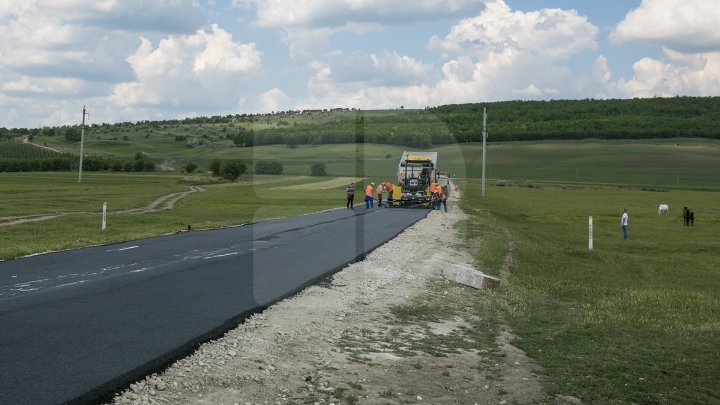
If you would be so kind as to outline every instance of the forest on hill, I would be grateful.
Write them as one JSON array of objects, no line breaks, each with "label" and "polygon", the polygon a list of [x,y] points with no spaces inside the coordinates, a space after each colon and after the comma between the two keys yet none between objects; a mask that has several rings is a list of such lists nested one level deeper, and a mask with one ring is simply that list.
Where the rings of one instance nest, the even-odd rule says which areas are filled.
[{"label": "forest on hill", "polygon": [[[172,120],[93,124],[88,127],[95,139],[127,140],[135,134],[172,137],[187,142],[190,147],[214,140],[230,140],[234,146],[247,147],[258,145],[286,144],[291,147],[302,144],[370,143],[400,145],[420,148],[453,143],[477,142],[482,140],[482,110],[487,109],[489,141],[606,139],[690,138],[694,137],[720,139],[720,97],[676,97],[671,98],[596,100],[513,101],[448,105],[422,109],[369,110],[365,111],[343,108],[324,110],[282,111],[265,114],[241,114]],[[0,129],[0,140],[6,140],[40,136],[62,138],[67,142],[80,142],[79,126]]]}]

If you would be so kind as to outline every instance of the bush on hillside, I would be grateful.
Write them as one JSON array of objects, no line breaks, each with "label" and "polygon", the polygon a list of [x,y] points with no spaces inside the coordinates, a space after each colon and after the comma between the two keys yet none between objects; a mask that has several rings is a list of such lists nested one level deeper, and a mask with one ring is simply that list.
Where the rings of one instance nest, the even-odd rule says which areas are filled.
[{"label": "bush on hillside", "polygon": [[255,163],[255,174],[263,174],[278,175],[283,173],[283,166],[280,162],[276,161],[259,161]]},{"label": "bush on hillside", "polygon": [[310,168],[310,172],[312,176],[325,176],[327,175],[326,170],[326,165],[323,163],[318,162],[313,164],[312,164]]}]

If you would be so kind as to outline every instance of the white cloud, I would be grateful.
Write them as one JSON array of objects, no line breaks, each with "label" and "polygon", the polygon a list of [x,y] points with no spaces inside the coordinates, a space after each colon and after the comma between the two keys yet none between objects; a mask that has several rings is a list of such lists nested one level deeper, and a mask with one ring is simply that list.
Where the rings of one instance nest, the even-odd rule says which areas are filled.
[{"label": "white cloud", "polygon": [[[336,70],[343,64],[335,63],[315,64],[316,74],[309,84],[314,105],[331,105],[334,101],[346,106],[364,108],[371,106],[395,107],[401,105],[416,107],[449,103],[476,102],[482,100],[501,100],[509,98],[586,97],[586,92],[601,93],[608,86],[609,70],[602,60],[594,66],[588,66],[589,73],[579,78],[561,63],[567,59],[581,53],[595,50],[598,29],[573,10],[547,9],[528,12],[512,11],[503,1],[498,0],[488,3],[487,8],[476,17],[465,19],[453,26],[445,38],[433,37],[428,44],[430,48],[454,56],[442,65],[440,77],[432,76],[429,66],[410,58],[418,69],[398,68],[396,72],[415,72],[415,81],[391,83],[373,82],[366,76],[358,75],[365,80],[357,84]],[[389,63],[398,61],[398,54],[387,54]],[[364,67],[351,59],[349,63]]]},{"label": "white cloud", "polygon": [[259,112],[265,113],[268,112],[281,110],[284,102],[288,100],[288,96],[281,90],[277,88],[272,89],[258,95],[256,104]]},{"label": "white cloud", "polygon": [[698,96],[717,96],[720,92],[720,52],[688,54],[681,53],[665,48],[663,60],[657,60],[650,58],[644,58],[638,61],[633,66],[634,76],[631,80],[620,79],[617,84],[618,90],[631,97],[645,97],[687,95]]},{"label": "white cloud", "polygon": [[619,92],[626,96],[635,97],[671,96],[679,95],[714,96],[720,94],[720,32],[717,28],[720,17],[720,8],[715,0],[697,0],[690,2],[678,0],[643,0],[638,8],[630,12],[615,28],[610,37],[615,43],[642,43],[660,46],[664,49],[662,59],[642,58],[633,64],[633,77],[629,79],[621,78],[616,85]]},{"label": "white cloud", "polygon": [[487,9],[476,17],[463,20],[452,28],[449,34],[443,39],[434,36],[429,43],[430,49],[439,49],[449,53],[471,54],[480,58],[486,58],[496,53],[500,53],[509,48],[526,53],[558,59],[565,58],[586,50],[596,49],[595,39],[599,30],[587,21],[586,17],[578,15],[574,10],[546,9],[528,12],[512,11],[509,6],[502,1],[492,1],[487,4]]},{"label": "white cloud", "polygon": [[[138,36],[161,37],[170,34],[194,32],[204,23],[205,17],[201,9],[191,0],[102,0],[91,2],[80,0],[30,0],[22,1],[0,0],[0,100],[4,100],[2,114],[6,117],[17,116],[13,111],[25,111],[21,119],[26,123],[61,124],[67,121],[52,122],[51,119],[71,119],[75,115],[68,113],[59,113],[55,110],[100,101],[111,92],[114,84],[132,80],[133,72],[126,58],[137,49]],[[49,100],[63,98],[62,103]]]},{"label": "white cloud", "polygon": [[622,43],[646,43],[664,46],[680,51],[705,51],[717,49],[720,45],[720,31],[717,26],[720,21],[720,6],[716,0],[643,0],[639,7],[628,14],[615,28],[609,37],[615,41]]},{"label": "white cloud", "polygon": [[156,49],[144,37],[136,52],[127,59],[136,75],[136,81],[118,84],[109,100],[114,104],[121,106],[134,106],[153,105],[159,108],[189,108],[201,111],[209,111],[235,104],[240,97],[240,85],[261,68],[261,54],[253,43],[238,43],[233,41],[231,35],[214,24],[209,31],[201,30],[192,35],[171,36],[161,41]]}]

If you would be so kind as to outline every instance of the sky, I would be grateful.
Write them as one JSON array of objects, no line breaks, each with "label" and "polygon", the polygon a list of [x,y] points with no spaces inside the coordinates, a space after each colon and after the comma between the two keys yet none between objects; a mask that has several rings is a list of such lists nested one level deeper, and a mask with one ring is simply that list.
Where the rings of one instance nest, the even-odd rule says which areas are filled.
[{"label": "sky", "polygon": [[81,123],[83,105],[89,113],[87,123],[106,123],[339,107],[364,109],[417,108],[447,104],[521,100],[695,96],[720,96],[720,6],[713,0],[171,0],[0,0],[0,128],[72,125]]}]

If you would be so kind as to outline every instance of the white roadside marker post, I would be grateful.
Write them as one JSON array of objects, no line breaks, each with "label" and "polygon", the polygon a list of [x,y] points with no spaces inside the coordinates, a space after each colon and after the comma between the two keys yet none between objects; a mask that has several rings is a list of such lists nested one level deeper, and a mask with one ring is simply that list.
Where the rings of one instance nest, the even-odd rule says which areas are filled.
[{"label": "white roadside marker post", "polygon": [[589,216],[589,250],[592,251],[593,249],[593,223],[592,216]]},{"label": "white roadside marker post", "polygon": [[102,223],[102,230],[105,230],[106,228],[107,210],[107,202],[104,202],[103,204]]}]

